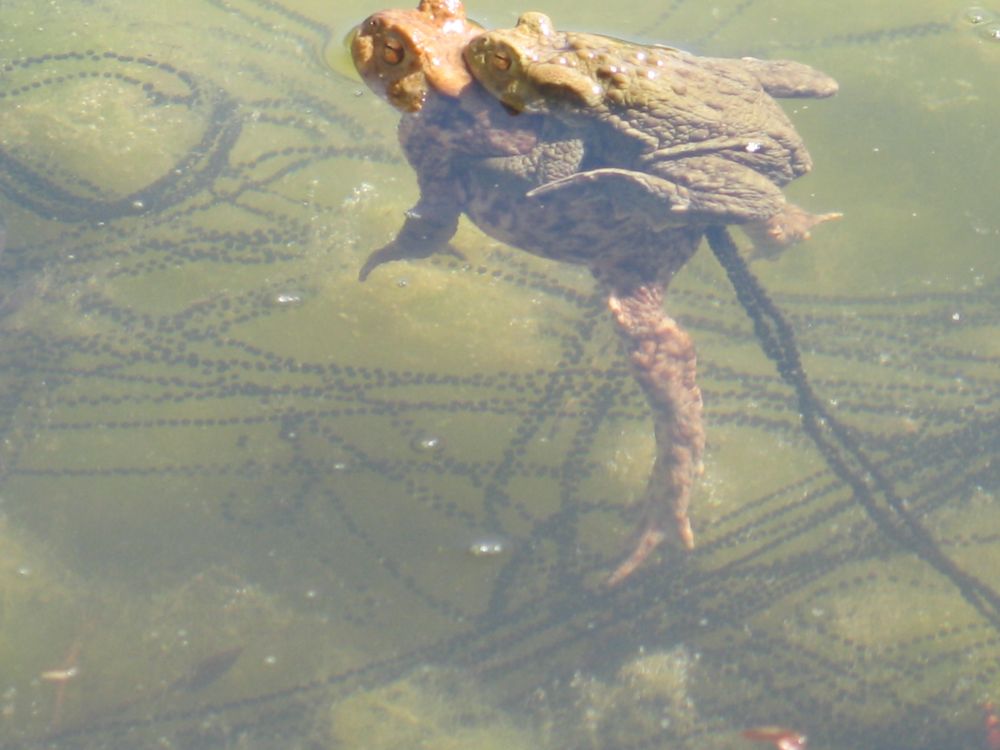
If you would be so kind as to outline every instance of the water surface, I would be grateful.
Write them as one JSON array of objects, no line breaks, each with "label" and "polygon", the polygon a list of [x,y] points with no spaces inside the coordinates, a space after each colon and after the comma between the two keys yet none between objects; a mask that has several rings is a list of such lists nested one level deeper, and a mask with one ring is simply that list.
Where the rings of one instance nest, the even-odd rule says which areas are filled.
[{"label": "water surface", "polygon": [[[792,326],[815,392],[892,491],[853,489],[801,425],[798,402],[763,353],[727,279],[706,248],[673,282],[667,306],[696,338],[710,446],[691,512],[700,546],[689,558],[669,551],[620,589],[606,593],[598,584],[627,547],[653,450],[650,423],[586,271],[527,257],[463,225],[455,242],[467,257],[381,267],[363,286],[355,278],[363,258],[394,235],[417,191],[395,141],[396,113],[326,61],[346,30],[380,6],[303,0],[177,0],[171,4],[5,0],[0,25],[0,226],[7,228],[0,287],[0,747],[681,747],[747,747],[739,729],[784,723],[812,735],[814,747],[978,747],[982,701],[1000,696],[997,599],[998,241],[1000,51],[990,10],[943,2],[809,4],[778,0],[538,5],[561,26],[674,44],[711,55],[793,57],[830,72],[842,85],[837,98],[787,106],[815,158],[815,171],[789,188],[790,199],[813,210],[846,214],[776,260],[752,266]],[[524,8],[481,2],[468,11],[486,25],[510,25]]]}]

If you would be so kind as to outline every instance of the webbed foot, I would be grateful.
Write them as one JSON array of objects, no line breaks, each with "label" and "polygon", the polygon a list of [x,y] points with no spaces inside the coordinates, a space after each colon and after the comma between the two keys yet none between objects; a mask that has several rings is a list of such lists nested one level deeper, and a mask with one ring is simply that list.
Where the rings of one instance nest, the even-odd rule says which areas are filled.
[{"label": "webbed foot", "polygon": [[790,246],[799,242],[810,239],[812,228],[821,223],[842,218],[843,214],[838,212],[819,214],[813,214],[798,206],[788,203],[781,211],[762,222],[744,224],[741,228],[752,239],[754,247],[753,258],[766,258],[773,259]]},{"label": "webbed foot", "polygon": [[359,281],[364,282],[373,270],[383,264],[399,260],[410,260],[423,259],[435,254],[443,254],[451,256],[463,261],[466,257],[451,245],[437,246],[428,250],[422,248],[402,247],[398,240],[394,241],[370,254],[361,268],[358,275]]}]

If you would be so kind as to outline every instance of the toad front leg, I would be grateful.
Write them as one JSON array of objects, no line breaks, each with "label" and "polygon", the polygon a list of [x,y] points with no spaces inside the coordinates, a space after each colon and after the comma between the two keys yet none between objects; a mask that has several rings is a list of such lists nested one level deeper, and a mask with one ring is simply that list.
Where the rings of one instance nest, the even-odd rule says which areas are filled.
[{"label": "toad front leg", "polygon": [[461,258],[461,254],[451,246],[449,242],[456,232],[460,213],[455,208],[455,203],[445,206],[439,201],[426,201],[422,199],[407,212],[405,223],[395,238],[388,244],[370,254],[359,272],[359,281],[365,281],[369,274],[379,265],[396,260],[425,258],[437,253],[445,253]]},{"label": "toad front leg", "polygon": [[642,388],[652,408],[656,443],[656,459],[644,496],[644,521],[634,550],[609,577],[607,584],[613,587],[634,572],[673,529],[684,549],[693,549],[694,540],[687,512],[693,480],[700,472],[705,439],[702,418],[702,397],[696,382],[696,357],[691,339],[662,309],[663,287],[656,282],[611,292],[608,304],[626,347],[632,373]]}]

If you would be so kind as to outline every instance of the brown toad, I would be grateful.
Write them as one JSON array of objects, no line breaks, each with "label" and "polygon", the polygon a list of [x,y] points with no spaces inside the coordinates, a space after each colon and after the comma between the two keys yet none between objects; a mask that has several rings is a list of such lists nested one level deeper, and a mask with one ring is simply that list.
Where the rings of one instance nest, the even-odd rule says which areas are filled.
[{"label": "brown toad", "polygon": [[[490,235],[546,257],[552,254],[552,229],[545,224],[549,217],[543,202],[527,199],[526,192],[539,185],[575,172],[580,163],[582,146],[576,139],[559,136],[560,127],[550,127],[545,117],[515,117],[473,81],[460,56],[467,41],[483,30],[467,18],[458,0],[422,0],[417,9],[390,9],[372,15],[357,27],[351,45],[355,66],[369,87],[404,113],[398,130],[401,147],[417,175],[421,198],[407,213],[404,226],[393,241],[370,255],[359,274],[362,281],[380,264],[397,259],[426,257],[436,252],[456,252],[448,246],[463,212]],[[576,252],[593,253],[595,240],[583,235],[576,244]],[[587,191],[574,191],[559,203],[570,203]]]},{"label": "brown toad", "polygon": [[[686,549],[694,545],[687,512],[692,484],[700,470],[704,443],[701,394],[695,379],[695,352],[689,336],[663,311],[662,300],[668,282],[697,249],[707,224],[739,220],[735,210],[681,212],[664,222],[664,198],[648,185],[663,178],[650,173],[647,184],[634,159],[637,146],[622,138],[622,155],[608,148],[603,118],[580,112],[579,120],[543,113],[514,114],[457,67],[458,52],[478,31],[455,0],[423,0],[417,10],[393,10],[375,14],[360,26],[351,46],[355,63],[368,85],[404,112],[399,129],[400,144],[417,175],[421,196],[394,240],[369,256],[360,273],[362,279],[383,262],[447,251],[462,212],[489,235],[536,255],[588,265],[608,295],[608,303],[634,373],[651,406],[658,452],[643,502],[644,518],[633,551],[608,578],[610,585],[625,579],[672,532]],[[714,188],[723,200],[735,191],[730,170],[722,171]],[[798,160],[808,159],[801,148],[794,151]]]},{"label": "brown toad", "polygon": [[631,195],[646,193],[652,211],[657,203],[664,224],[743,224],[759,245],[782,245],[805,238],[811,226],[840,214],[813,215],[786,202],[779,187],[810,170],[812,162],[798,133],[772,97],[827,97],[838,91],[836,81],[813,68],[793,61],[701,57],[669,47],[633,44],[602,35],[557,31],[544,13],[524,13],[515,28],[490,31],[470,41],[464,56],[476,79],[515,112],[551,114],[583,134],[592,167],[534,190],[534,195],[550,194],[583,181],[601,181],[612,191],[627,189]]}]

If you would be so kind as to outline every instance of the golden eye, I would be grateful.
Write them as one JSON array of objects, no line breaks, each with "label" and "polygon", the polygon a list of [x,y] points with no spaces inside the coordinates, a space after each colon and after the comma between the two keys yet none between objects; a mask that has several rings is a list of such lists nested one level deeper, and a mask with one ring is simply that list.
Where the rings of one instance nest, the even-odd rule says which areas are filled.
[{"label": "golden eye", "polygon": [[403,45],[397,39],[386,39],[383,44],[382,49],[382,58],[385,63],[395,66],[399,64],[403,61],[405,54]]},{"label": "golden eye", "polygon": [[495,51],[492,55],[493,66],[500,71],[508,71],[512,65],[512,59],[508,53],[501,51]]}]

